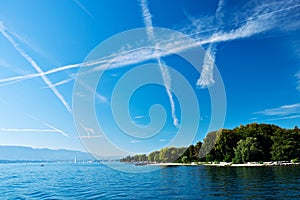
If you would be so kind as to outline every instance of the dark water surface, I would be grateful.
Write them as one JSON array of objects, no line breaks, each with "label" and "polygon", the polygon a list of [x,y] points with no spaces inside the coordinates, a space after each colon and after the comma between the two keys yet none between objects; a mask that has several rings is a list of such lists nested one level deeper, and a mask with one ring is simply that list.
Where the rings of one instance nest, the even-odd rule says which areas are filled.
[{"label": "dark water surface", "polygon": [[[135,174],[116,171],[98,163],[46,163],[43,167],[37,163],[31,164],[22,163],[18,164],[0,164],[0,199],[300,199],[300,167],[293,166],[273,167],[257,167],[249,168],[245,167],[235,168],[226,167],[190,166],[171,167],[165,168],[149,173],[143,173]],[[136,167],[128,164],[124,167]]]}]

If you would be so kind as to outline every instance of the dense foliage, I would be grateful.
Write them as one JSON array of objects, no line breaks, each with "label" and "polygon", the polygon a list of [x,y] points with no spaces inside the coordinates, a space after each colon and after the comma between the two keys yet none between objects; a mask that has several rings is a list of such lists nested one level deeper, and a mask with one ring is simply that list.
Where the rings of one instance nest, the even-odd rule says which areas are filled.
[{"label": "dense foliage", "polygon": [[219,161],[239,163],[243,163],[255,161],[283,161],[300,160],[300,131],[297,126],[293,129],[285,129],[275,125],[251,123],[253,124],[243,125],[231,130],[229,129],[221,129],[218,131],[208,133],[203,143],[199,142],[195,145],[191,145],[187,148],[178,148],[172,147],[168,148],[164,148],[159,151],[154,151],[147,156],[146,154],[132,156],[128,156],[122,159],[123,162],[175,162],[188,163],[196,161]]},{"label": "dense foliage", "polygon": [[123,162],[149,162],[154,163],[154,162],[158,163],[162,163],[179,162],[188,163],[193,161],[197,161],[199,160],[198,155],[202,143],[198,142],[195,146],[191,145],[187,148],[183,147],[179,148],[174,147],[164,148],[159,151],[155,151],[150,153],[148,156],[144,154],[136,155],[132,156],[128,156],[120,160]]},{"label": "dense foliage", "polygon": [[[224,129],[220,130],[216,142],[210,152],[206,156],[206,161],[224,161],[238,163],[244,163],[254,161],[289,161],[293,159],[300,159],[300,132],[297,126],[293,129],[284,129],[274,125],[253,123],[245,126],[241,125],[241,126],[232,130]],[[204,141],[204,145],[206,145]]]}]

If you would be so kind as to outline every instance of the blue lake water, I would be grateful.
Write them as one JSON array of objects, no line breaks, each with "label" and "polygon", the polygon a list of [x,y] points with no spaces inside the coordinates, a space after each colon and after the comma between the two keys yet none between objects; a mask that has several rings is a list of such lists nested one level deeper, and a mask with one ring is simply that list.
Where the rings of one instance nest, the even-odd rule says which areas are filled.
[{"label": "blue lake water", "polygon": [[[30,164],[22,163],[16,164],[0,164],[0,199],[294,199],[300,199],[300,167],[292,166],[275,167],[231,168],[227,167],[223,168],[203,166],[175,167],[169,167],[148,173],[140,173],[136,174],[117,171],[99,163],[47,163],[43,166],[37,163]],[[130,164],[124,164],[124,167],[137,167]]]}]

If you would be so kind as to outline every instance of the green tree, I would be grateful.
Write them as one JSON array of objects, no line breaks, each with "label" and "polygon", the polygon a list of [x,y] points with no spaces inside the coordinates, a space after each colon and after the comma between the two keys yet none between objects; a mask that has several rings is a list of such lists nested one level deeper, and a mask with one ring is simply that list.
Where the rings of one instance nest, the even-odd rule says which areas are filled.
[{"label": "green tree", "polygon": [[147,157],[146,154],[143,154],[139,155],[139,160],[138,161],[142,162],[147,161]]},{"label": "green tree", "polygon": [[296,126],[292,129],[283,129],[275,125],[251,123],[253,124],[241,125],[233,130],[225,129],[221,129],[218,131],[210,132],[204,139],[204,143],[198,142],[195,146],[191,145],[187,148],[184,147],[180,148],[171,147],[162,149],[158,151],[151,152],[148,156],[144,154],[140,155],[128,156],[120,160],[123,162],[130,162],[145,161],[147,160],[151,162],[184,162],[189,162],[201,160],[212,161],[232,161],[240,163],[251,161],[269,161],[270,159],[275,160],[300,160],[300,129]]},{"label": "green tree", "polygon": [[218,139],[214,149],[215,149],[215,156],[216,160],[221,161],[226,161],[224,162],[232,161],[232,160],[234,157],[234,148],[236,148],[237,144],[240,139],[240,136],[233,131],[232,130],[224,129],[223,129]]},{"label": "green tree", "polygon": [[161,149],[159,154],[159,158],[161,162],[173,162],[177,161],[186,150],[186,148],[182,148],[168,147],[170,148],[165,148]]},{"label": "green tree", "polygon": [[154,158],[154,162],[161,162],[159,153],[157,154],[155,154]]},{"label": "green tree", "polygon": [[257,138],[249,137],[248,136],[245,140],[241,140],[236,144],[238,144],[236,149],[235,147],[235,156],[233,160],[234,163],[244,163],[254,161],[260,161],[263,159],[264,153],[262,148],[260,144],[257,140]]},{"label": "green tree", "polygon": [[155,160],[155,156],[158,155],[159,155],[159,151],[153,151],[155,152],[151,152],[148,156],[148,161],[151,162],[157,162]]},{"label": "green tree", "polygon": [[189,160],[187,156],[183,156],[181,159],[181,163],[188,163],[189,161]]},{"label": "green tree", "polygon": [[272,156],[272,160],[276,160],[277,161],[282,160],[289,161],[292,159],[300,158],[300,143],[299,145],[300,139],[300,135],[299,130],[296,129],[292,130],[286,130],[282,129],[275,132],[274,136],[272,138],[273,142],[271,154]]}]

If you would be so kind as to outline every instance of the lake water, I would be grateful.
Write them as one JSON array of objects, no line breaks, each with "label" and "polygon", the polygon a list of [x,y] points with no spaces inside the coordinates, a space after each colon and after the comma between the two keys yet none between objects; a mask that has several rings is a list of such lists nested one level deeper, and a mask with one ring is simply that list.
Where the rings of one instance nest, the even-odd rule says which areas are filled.
[{"label": "lake water", "polygon": [[[109,168],[99,163],[47,163],[42,166],[37,163],[31,164],[22,163],[18,164],[0,164],[0,199],[294,199],[300,199],[300,167],[292,166],[278,167],[257,167],[249,168],[245,167],[237,168],[223,168],[203,166],[173,167],[169,167],[148,173],[141,173],[137,174],[120,172]],[[137,167],[130,164],[124,164],[124,167]]]}]

